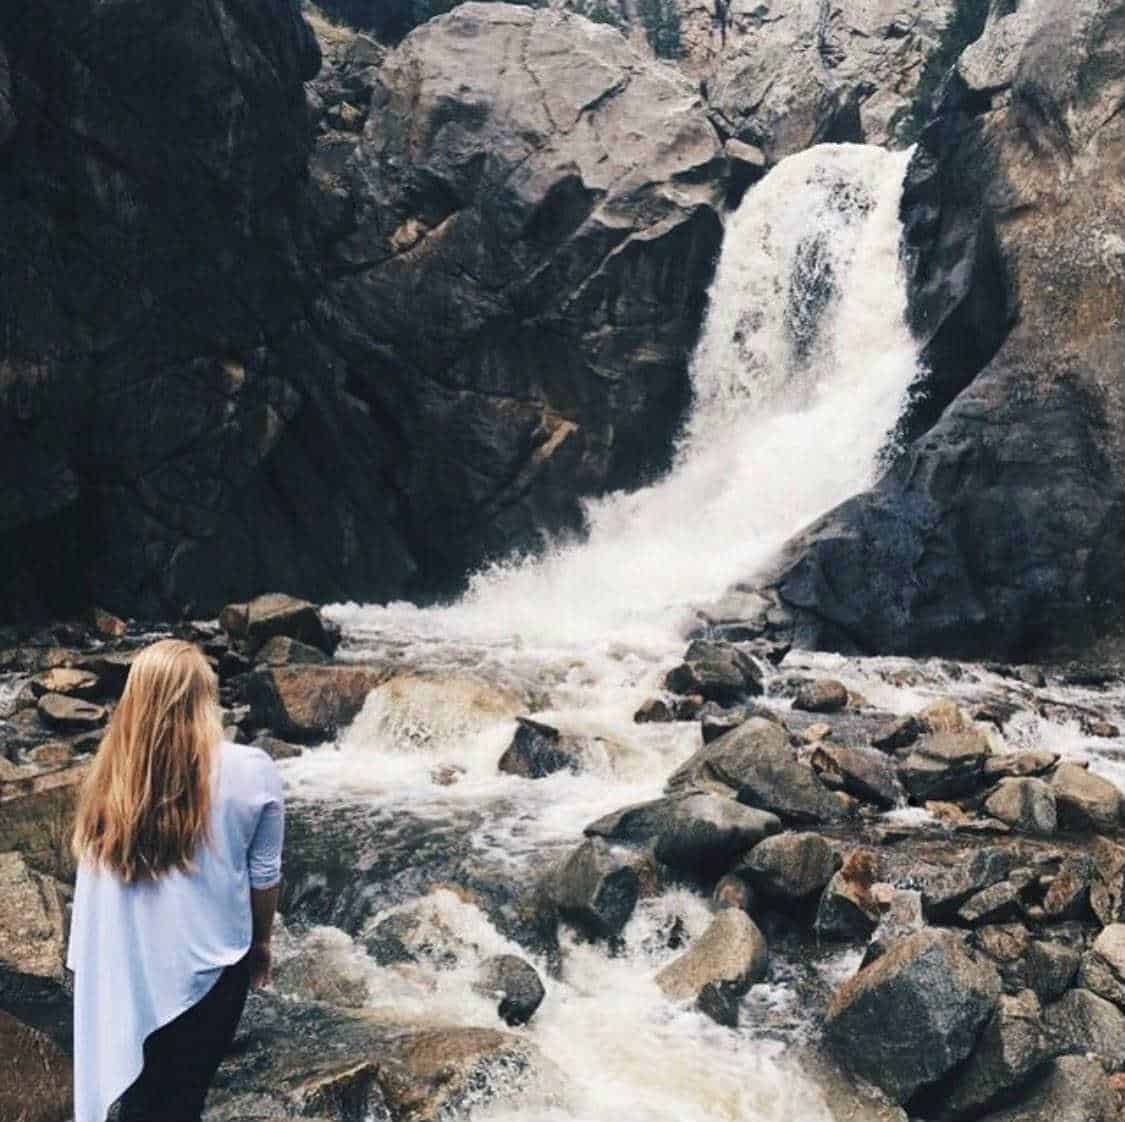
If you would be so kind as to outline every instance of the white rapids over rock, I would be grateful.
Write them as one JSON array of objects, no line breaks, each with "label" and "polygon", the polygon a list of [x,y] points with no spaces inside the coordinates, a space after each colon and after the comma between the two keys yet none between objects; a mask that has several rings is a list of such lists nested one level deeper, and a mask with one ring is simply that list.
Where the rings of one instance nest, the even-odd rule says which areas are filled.
[{"label": "white rapids over rock", "polygon": [[[360,716],[339,740],[283,765],[291,793],[307,799],[343,799],[439,820],[470,810],[482,817],[473,844],[514,868],[539,869],[580,838],[583,825],[614,807],[660,795],[665,777],[699,745],[696,724],[636,725],[631,716],[681,654],[695,606],[713,601],[765,564],[795,531],[873,481],[918,372],[918,350],[905,324],[906,290],[900,263],[899,201],[909,155],[860,146],[826,144],[789,158],[749,191],[728,226],[692,371],[695,402],[668,475],[651,487],[590,502],[585,540],[549,543],[541,556],[501,564],[477,575],[460,602],[440,607],[338,605],[329,612],[345,628],[342,654],[400,664],[404,676],[372,692]],[[833,1114],[821,1089],[785,1058],[785,1044],[801,1039],[802,1015],[778,972],[746,996],[740,1030],[727,1030],[663,997],[652,978],[675,954],[655,936],[675,915],[693,937],[708,921],[705,902],[684,892],[642,902],[626,931],[623,953],[568,943],[561,981],[544,977],[548,995],[526,1032],[558,1071],[538,1101],[480,1105],[473,1119],[510,1122],[828,1122]],[[470,963],[444,972],[376,966],[357,941],[320,932],[308,935],[366,981],[372,1008],[454,1024],[498,1025],[495,1006],[472,992]],[[581,738],[586,768],[534,782],[497,773],[497,761],[524,713]],[[811,657],[891,711],[909,711],[960,687],[936,664],[921,664],[919,687],[903,692],[885,684],[889,661]],[[481,955],[513,950],[478,911],[447,892],[430,897],[446,928]],[[855,968],[858,956],[847,950],[814,967],[828,982]]]}]

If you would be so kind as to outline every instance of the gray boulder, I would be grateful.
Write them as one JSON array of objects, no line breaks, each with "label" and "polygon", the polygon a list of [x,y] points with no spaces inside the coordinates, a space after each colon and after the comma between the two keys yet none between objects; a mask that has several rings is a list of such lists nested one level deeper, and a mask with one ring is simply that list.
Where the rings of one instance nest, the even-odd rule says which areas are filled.
[{"label": "gray boulder", "polygon": [[864,942],[877,928],[880,916],[877,904],[870,891],[870,884],[849,875],[845,868],[833,875],[820,897],[813,927],[819,937],[826,939],[853,942]]},{"label": "gray boulder", "polygon": [[1037,778],[1008,778],[1001,780],[999,788],[985,799],[985,808],[990,815],[1010,825],[1019,832],[1037,835],[1052,835],[1057,827],[1057,812],[1055,792],[1049,784]]},{"label": "gray boulder", "polygon": [[763,693],[763,672],[754,660],[732,644],[705,640],[695,640],[688,649],[683,663],[669,671],[665,679],[665,687],[674,693],[685,695],[696,695],[720,705],[734,705],[750,696]]},{"label": "gray boulder", "polygon": [[[704,932],[685,953],[657,973],[656,982],[668,996],[680,1000],[698,1000],[708,990],[718,991],[714,996],[738,997],[746,992],[753,983],[763,978],[768,964],[768,948],[764,937],[753,921],[742,910],[726,909],[718,913]],[[729,1012],[723,1012],[722,1017],[729,1022]],[[711,1004],[704,998],[704,1010]]]},{"label": "gray boulder", "polygon": [[499,771],[532,779],[543,778],[561,770],[578,771],[580,764],[578,754],[561,736],[557,729],[521,716],[517,721],[517,729],[509,746],[499,760]]},{"label": "gray boulder", "polygon": [[983,1027],[999,1005],[1000,983],[994,967],[971,957],[957,934],[927,928],[893,945],[885,954],[841,985],[832,998],[826,1017],[825,1031],[828,1044],[843,1064],[856,1074],[879,1087],[898,1103],[907,1102],[918,1089],[943,1078],[972,1053]]},{"label": "gray boulder", "polygon": [[1115,1122],[1118,1116],[1116,1095],[1098,1061],[1080,1056],[1064,1056],[1053,1062],[1044,1078],[1036,1082],[1016,1104],[985,1115],[980,1122],[1043,1122],[1048,1119],[1052,1122]]},{"label": "gray boulder", "polygon": [[592,938],[610,938],[618,935],[631,917],[639,894],[639,876],[634,868],[615,854],[612,848],[601,838],[590,838],[570,853],[558,867],[549,871],[542,882],[541,888],[546,898],[557,910],[561,918],[571,923]]},{"label": "gray boulder", "polygon": [[758,843],[735,872],[764,896],[788,907],[802,908],[815,901],[843,862],[836,848],[819,835],[811,833],[783,833]]},{"label": "gray boulder", "polygon": [[655,858],[679,871],[702,879],[717,878],[765,838],[781,830],[781,823],[775,815],[743,805],[730,798],[699,792],[637,805],[613,812],[586,827],[585,834],[610,841],[637,844],[653,844]]},{"label": "gray boulder", "polygon": [[1045,1009],[1044,1019],[1057,1054],[1097,1055],[1111,1070],[1121,1070],[1125,1065],[1125,1014],[1113,1003],[1083,988],[1069,990],[1059,1001]]},{"label": "gray boulder", "polygon": [[1104,928],[1082,960],[1079,976],[1079,985],[1112,1002],[1125,1012],[1125,923],[1115,923]]},{"label": "gray boulder", "polygon": [[1056,797],[1060,828],[1075,830],[1112,830],[1120,823],[1122,794],[1112,782],[1075,764],[1065,763],[1057,768],[1050,781]]},{"label": "gray boulder", "polygon": [[508,1026],[525,1025],[533,1016],[545,997],[545,990],[538,973],[532,965],[519,957],[511,955],[498,955],[488,959],[480,965],[474,987],[477,991],[489,997],[499,997],[498,1014]]},{"label": "gray boulder", "polygon": [[1041,1002],[1048,1003],[1057,1000],[1073,984],[1083,956],[1076,949],[1061,943],[1044,940],[1033,940],[1028,949],[1026,959],[1026,972],[1027,984],[1035,991]]},{"label": "gray boulder", "polygon": [[1053,1057],[1051,1044],[1042,1022],[1039,999],[1029,989],[1013,995],[1001,995],[997,1009],[985,1026],[970,1056],[958,1070],[955,1077],[941,1081],[926,1111],[944,1119],[974,1118],[996,1101],[1009,1096],[1024,1084]]},{"label": "gray boulder", "polygon": [[911,796],[917,800],[946,799],[971,793],[982,783],[982,769],[989,752],[988,743],[976,733],[939,733],[928,736],[917,745],[903,763],[901,771],[902,779]]},{"label": "gray boulder", "polygon": [[810,757],[810,764],[827,786],[844,791],[861,800],[887,810],[906,803],[906,794],[893,761],[884,753],[876,749],[850,747],[820,743]]},{"label": "gray boulder", "polygon": [[737,797],[740,802],[775,814],[786,824],[806,824],[836,821],[846,817],[846,805],[823,785],[812,769],[800,763],[781,725],[758,718],[752,718],[701,749],[672,774],[665,787],[670,794],[693,790],[710,790]]},{"label": "gray boulder", "polygon": [[1104,926],[1125,921],[1125,847],[1100,837],[1095,839],[1090,852],[1092,871],[1089,889],[1089,904],[1096,917]]}]

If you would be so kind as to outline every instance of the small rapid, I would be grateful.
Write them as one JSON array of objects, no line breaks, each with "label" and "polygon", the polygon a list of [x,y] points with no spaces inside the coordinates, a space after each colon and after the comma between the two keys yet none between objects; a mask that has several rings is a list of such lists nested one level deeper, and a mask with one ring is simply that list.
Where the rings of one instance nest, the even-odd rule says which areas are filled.
[{"label": "small rapid", "polygon": [[[378,660],[401,671],[370,694],[360,715],[339,739],[284,765],[290,792],[328,807],[344,802],[374,819],[402,812],[446,825],[479,861],[526,880],[579,839],[586,823],[617,807],[658,796],[668,774],[699,746],[696,725],[634,723],[632,715],[680,653],[695,610],[755,573],[795,531],[873,481],[918,371],[918,352],[906,325],[906,291],[900,259],[899,201],[909,154],[851,145],[827,145],[790,157],[751,190],[728,223],[700,341],[691,364],[694,403],[667,476],[649,488],[590,501],[584,540],[549,542],[540,556],[513,559],[477,574],[457,603],[423,609],[408,604],[336,606],[329,611],[345,630],[341,656]],[[827,1122],[833,1117],[821,1089],[786,1060],[786,1048],[800,1041],[804,1020],[780,962],[769,982],[753,988],[743,1029],[727,1030],[662,995],[653,975],[678,952],[663,935],[674,920],[689,938],[704,928],[707,903],[684,892],[641,902],[615,955],[589,945],[569,944],[561,977],[549,980],[545,1004],[525,1031],[554,1067],[535,1098],[479,1105],[472,1117],[493,1122]],[[339,966],[364,978],[371,1008],[457,1024],[495,1024],[495,1009],[472,992],[469,969],[379,966],[346,936],[321,929],[306,934]],[[498,772],[497,764],[522,714],[549,723],[581,744],[583,768],[532,782]],[[441,891],[425,900],[440,911],[440,927],[478,955],[514,950],[475,908]],[[812,966],[828,980],[855,966],[848,951]],[[367,932],[403,904],[395,899],[368,921]]]}]

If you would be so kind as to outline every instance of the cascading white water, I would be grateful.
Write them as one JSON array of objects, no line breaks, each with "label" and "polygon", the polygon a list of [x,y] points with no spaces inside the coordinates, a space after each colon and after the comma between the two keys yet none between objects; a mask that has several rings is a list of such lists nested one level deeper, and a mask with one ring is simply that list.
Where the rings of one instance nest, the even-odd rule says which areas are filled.
[{"label": "cascading white water", "polygon": [[[917,368],[917,350],[905,324],[905,288],[899,262],[899,201],[908,155],[859,146],[822,146],[785,160],[751,191],[729,221],[703,333],[691,367],[695,403],[667,477],[651,487],[590,502],[586,540],[552,545],[540,557],[509,562],[477,575],[461,602],[440,608],[346,605],[334,609],[353,651],[399,661],[409,675],[376,690],[342,740],[285,765],[292,788],[305,796],[364,798],[374,807],[400,807],[439,819],[470,810],[484,819],[473,839],[478,851],[522,869],[537,868],[560,845],[574,843],[586,822],[612,808],[658,795],[666,775],[697,746],[698,731],[684,725],[636,725],[631,715],[683,646],[682,625],[693,604],[709,602],[762,565],[793,532],[873,480],[879,455],[903,408]],[[567,1091],[496,1117],[647,1122],[816,1122],[831,1117],[818,1091],[774,1061],[752,1025],[736,1034],[665,1000],[652,979],[657,966],[674,952],[652,949],[653,914],[673,907],[690,929],[706,919],[702,901],[646,902],[625,932],[627,951],[612,959],[593,947],[573,947],[563,981],[550,983],[548,998],[528,1032],[560,1072]],[[584,739],[586,770],[532,782],[497,773],[496,760],[511,737],[516,714],[528,712]],[[467,977],[444,976],[439,1000],[431,983],[403,978],[350,949],[358,968],[370,972],[372,1000],[459,1023],[494,1023],[494,1010],[471,992]],[[500,940],[476,910],[445,899],[442,923],[478,949]],[[763,1008],[777,994],[767,985],[757,997]]]},{"label": "cascading white water", "polygon": [[460,603],[437,611],[367,608],[339,613],[348,624],[535,644],[666,643],[688,606],[718,597],[737,579],[749,577],[795,530],[872,482],[880,451],[899,416],[917,371],[917,348],[905,323],[906,295],[899,257],[899,200],[909,154],[856,145],[816,146],[784,161],[750,191],[728,223],[704,329],[692,365],[694,408],[670,472],[660,483],[640,491],[614,494],[587,505],[589,534],[582,542],[553,544],[541,557],[498,565],[476,576]]}]

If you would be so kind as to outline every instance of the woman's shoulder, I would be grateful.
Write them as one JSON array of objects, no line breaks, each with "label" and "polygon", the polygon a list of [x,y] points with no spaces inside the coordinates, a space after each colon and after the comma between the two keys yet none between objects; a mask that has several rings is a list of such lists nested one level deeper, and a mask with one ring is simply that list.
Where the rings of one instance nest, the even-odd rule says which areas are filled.
[{"label": "woman's shoulder", "polygon": [[227,784],[239,787],[259,787],[264,786],[269,789],[280,788],[280,781],[275,762],[269,754],[257,746],[238,744],[224,739],[220,744],[222,770]]}]

